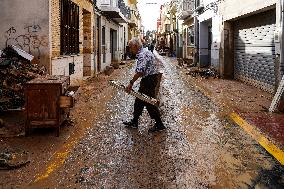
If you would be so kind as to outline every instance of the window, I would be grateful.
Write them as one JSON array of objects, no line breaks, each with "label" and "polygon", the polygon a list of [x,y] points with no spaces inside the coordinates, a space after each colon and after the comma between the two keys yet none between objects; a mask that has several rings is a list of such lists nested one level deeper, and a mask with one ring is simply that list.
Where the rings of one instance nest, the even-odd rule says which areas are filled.
[{"label": "window", "polygon": [[79,49],[79,6],[78,6],[70,0],[61,0],[61,27],[60,25],[61,31],[61,55],[64,55],[77,54],[80,52]]},{"label": "window", "polygon": [[187,46],[193,46],[194,44],[194,27],[192,26],[188,28],[187,29]]},{"label": "window", "polygon": [[105,26],[103,26],[102,29],[102,45],[105,45],[106,41],[105,36]]},{"label": "window", "polygon": [[171,25],[169,24],[165,24],[165,32],[170,32],[171,30]]}]

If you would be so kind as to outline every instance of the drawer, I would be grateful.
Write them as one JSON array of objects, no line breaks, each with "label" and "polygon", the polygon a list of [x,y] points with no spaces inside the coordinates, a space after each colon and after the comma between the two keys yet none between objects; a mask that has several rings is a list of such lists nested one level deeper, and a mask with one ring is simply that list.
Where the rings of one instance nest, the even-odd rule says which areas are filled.
[{"label": "drawer", "polygon": [[72,108],[74,105],[74,98],[71,96],[61,96],[59,97],[59,101],[58,103],[60,108]]}]

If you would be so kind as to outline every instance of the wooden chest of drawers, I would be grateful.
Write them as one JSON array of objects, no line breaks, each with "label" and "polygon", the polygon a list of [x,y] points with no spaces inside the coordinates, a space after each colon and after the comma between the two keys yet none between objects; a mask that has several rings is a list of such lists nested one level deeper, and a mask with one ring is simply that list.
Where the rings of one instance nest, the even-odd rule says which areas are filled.
[{"label": "wooden chest of drawers", "polygon": [[[70,84],[70,76],[48,76],[41,78],[37,78],[27,83],[25,87],[25,98],[26,102],[25,106],[26,112],[26,125],[25,130],[27,136],[30,132],[30,128],[49,127],[53,127],[57,128],[57,136],[59,136],[60,131],[60,127],[62,123],[69,115],[69,111],[68,106],[61,106],[62,98],[65,98],[65,94]],[[72,97],[66,97],[71,99],[72,101]],[[66,99],[62,101],[66,103]]]}]

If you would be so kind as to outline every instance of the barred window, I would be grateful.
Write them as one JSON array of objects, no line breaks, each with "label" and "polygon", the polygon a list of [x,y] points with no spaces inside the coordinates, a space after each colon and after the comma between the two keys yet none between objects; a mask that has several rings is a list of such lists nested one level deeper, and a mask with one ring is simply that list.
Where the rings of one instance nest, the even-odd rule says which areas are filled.
[{"label": "barred window", "polygon": [[74,3],[70,0],[61,0],[61,27],[60,25],[61,31],[61,45],[60,54],[63,55],[78,54],[79,52],[79,6]]}]

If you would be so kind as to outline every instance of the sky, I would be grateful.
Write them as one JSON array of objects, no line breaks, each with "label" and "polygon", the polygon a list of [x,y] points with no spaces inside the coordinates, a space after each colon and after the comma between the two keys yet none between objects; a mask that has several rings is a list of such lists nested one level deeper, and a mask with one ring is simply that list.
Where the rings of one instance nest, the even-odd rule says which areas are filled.
[{"label": "sky", "polygon": [[171,0],[138,0],[138,9],[141,15],[142,19],[142,24],[145,28],[145,31],[150,30],[156,30],[157,24],[157,19],[159,16],[160,10],[160,6],[166,2],[170,1]]}]

